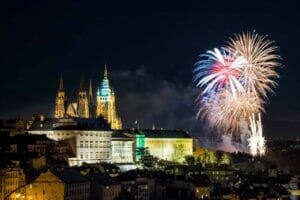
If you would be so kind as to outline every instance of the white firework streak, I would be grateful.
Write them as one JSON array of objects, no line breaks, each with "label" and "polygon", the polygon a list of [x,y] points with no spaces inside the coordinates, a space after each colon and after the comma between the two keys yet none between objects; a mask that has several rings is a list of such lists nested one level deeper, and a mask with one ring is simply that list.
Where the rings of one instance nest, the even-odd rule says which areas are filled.
[{"label": "white firework streak", "polygon": [[279,76],[275,69],[280,66],[279,60],[281,59],[277,53],[277,46],[273,46],[274,41],[267,39],[267,36],[261,36],[253,32],[245,32],[247,33],[237,34],[234,38],[230,38],[227,48],[231,51],[237,56],[243,56],[247,60],[247,64],[243,65],[242,80],[244,81],[243,86],[247,92],[252,92],[256,93],[259,97],[267,98],[267,92],[273,92],[272,88],[276,86],[275,78],[279,78]]},{"label": "white firework streak", "polygon": [[265,154],[265,148],[266,150],[265,144],[265,140],[263,136],[263,129],[261,120],[261,116],[262,115],[258,114],[258,118],[256,121],[255,114],[252,114],[252,115],[249,120],[250,120],[250,126],[248,142],[249,142],[248,147],[249,145],[250,154],[254,156],[260,155],[261,156]]},{"label": "white firework streak", "polygon": [[[208,51],[204,54],[199,56],[208,58],[201,60],[195,64],[196,66],[193,71],[195,75],[193,80],[197,82],[197,86],[205,87],[202,93],[203,95],[212,91],[217,91],[221,88],[229,88],[233,95],[235,95],[239,92],[244,92],[244,88],[238,80],[239,72],[244,64],[246,64],[246,59],[241,56],[234,58],[233,57],[230,52],[223,48],[219,49],[215,47],[214,51]],[[226,81],[228,83],[223,83]],[[215,66],[215,68],[211,66]]]}]

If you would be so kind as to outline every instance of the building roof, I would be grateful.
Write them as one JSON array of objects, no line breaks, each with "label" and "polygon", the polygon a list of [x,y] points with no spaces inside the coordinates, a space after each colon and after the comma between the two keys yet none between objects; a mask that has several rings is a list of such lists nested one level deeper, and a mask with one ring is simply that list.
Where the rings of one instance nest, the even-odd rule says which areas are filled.
[{"label": "building roof", "polygon": [[135,181],[135,179],[136,179],[138,175],[137,176],[137,171],[135,170],[131,170],[127,171],[121,174],[117,177],[118,181],[122,182],[127,181]]},{"label": "building roof", "polygon": [[73,169],[64,169],[66,170],[53,171],[51,172],[61,180],[66,183],[70,183],[83,182],[89,182],[89,179],[86,177],[80,174],[77,170]]},{"label": "building roof", "polygon": [[141,130],[144,135],[145,133],[145,137],[148,138],[191,138],[191,136],[186,132],[182,130],[151,130],[143,129],[145,130]]},{"label": "building roof", "polygon": [[53,118],[46,118],[42,121],[38,119],[36,121],[35,119],[29,130],[30,131],[38,131],[59,130],[110,130],[110,127],[106,120],[105,120],[101,118],[87,118],[89,119],[81,118],[63,118],[59,119]]},{"label": "building roof", "polygon": [[122,130],[116,130],[112,132],[112,140],[131,140],[133,139]]},{"label": "building roof", "polygon": [[7,168],[9,166],[13,166],[14,165],[12,161],[7,158],[4,157],[0,157],[0,168]]},{"label": "building roof", "polygon": [[138,130],[131,130],[130,132],[134,134],[141,134],[145,135],[146,138],[192,138],[186,131],[180,130],[169,130],[159,129],[155,130],[149,129],[142,129]]},{"label": "building roof", "polygon": [[25,133],[23,134],[19,134],[15,136],[10,136],[9,133],[0,132],[0,146],[4,146],[12,144],[18,144],[25,145],[32,144],[36,144],[37,141],[49,142],[53,141],[47,137],[45,136],[47,135],[37,135]]},{"label": "building roof", "polygon": [[95,182],[100,185],[107,186],[113,185],[117,185],[120,184],[117,180],[116,178],[112,177],[111,178],[108,174],[100,173],[94,173],[96,174],[91,174],[89,177]]}]

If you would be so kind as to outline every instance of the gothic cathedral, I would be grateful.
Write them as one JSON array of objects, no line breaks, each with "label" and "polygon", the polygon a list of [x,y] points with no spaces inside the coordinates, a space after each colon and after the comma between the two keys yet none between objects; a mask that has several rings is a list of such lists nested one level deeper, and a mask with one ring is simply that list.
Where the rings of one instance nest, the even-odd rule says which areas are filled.
[{"label": "gothic cathedral", "polygon": [[67,106],[67,100],[64,89],[62,76],[60,79],[59,88],[57,94],[55,104],[55,112],[54,114],[55,118],[73,117],[88,118],[95,118],[102,117],[107,120],[110,125],[112,129],[121,129],[122,125],[121,118],[117,114],[115,102],[115,95],[114,91],[110,87],[108,77],[107,68],[105,64],[104,77],[100,86],[97,91],[96,102],[94,101],[91,80],[89,84],[89,90],[87,94],[84,85],[84,81],[81,77],[80,85],[76,102],[70,102]]}]

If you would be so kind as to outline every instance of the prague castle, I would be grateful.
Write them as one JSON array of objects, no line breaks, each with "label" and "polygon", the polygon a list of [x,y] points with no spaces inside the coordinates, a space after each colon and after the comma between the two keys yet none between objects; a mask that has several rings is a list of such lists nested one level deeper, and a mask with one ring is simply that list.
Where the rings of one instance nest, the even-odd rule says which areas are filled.
[{"label": "prague castle", "polygon": [[105,119],[110,125],[112,129],[121,129],[122,125],[121,118],[117,114],[116,107],[115,94],[113,90],[111,89],[108,78],[107,66],[105,64],[104,76],[100,86],[98,89],[97,94],[95,100],[93,94],[91,81],[90,80],[88,94],[84,85],[84,80],[85,79],[81,78],[79,89],[76,102],[68,102],[63,84],[63,79],[61,76],[55,103],[55,112],[54,114],[55,118],[75,117],[84,118],[97,118],[101,117]]},{"label": "prague castle", "polygon": [[42,116],[39,118],[34,118],[27,130],[29,134],[45,135],[49,138],[56,141],[65,141],[69,145],[71,154],[68,159],[69,166],[79,166],[83,163],[88,163],[109,162],[118,164],[125,169],[129,168],[137,161],[141,158],[143,149],[148,148],[150,154],[160,159],[179,162],[183,162],[185,156],[193,154],[193,139],[187,132],[180,130],[176,130],[122,129],[121,117],[117,116],[115,94],[110,86],[108,76],[107,67],[105,66],[103,79],[97,91],[95,99],[92,89],[92,84],[90,80],[88,92],[85,88],[83,78],[81,79],[78,94],[75,102],[68,101],[64,87],[62,77],[60,78],[59,87],[56,98],[55,105],[54,118],[46,118]]}]

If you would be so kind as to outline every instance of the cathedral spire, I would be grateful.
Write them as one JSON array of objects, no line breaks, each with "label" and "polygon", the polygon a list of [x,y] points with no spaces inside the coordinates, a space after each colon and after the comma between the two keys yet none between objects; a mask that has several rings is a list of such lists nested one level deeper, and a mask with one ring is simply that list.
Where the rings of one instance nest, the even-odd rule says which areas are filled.
[{"label": "cathedral spire", "polygon": [[84,77],[85,76],[81,75],[80,86],[79,87],[79,91],[85,91],[84,84]]},{"label": "cathedral spire", "polygon": [[59,91],[64,91],[63,81],[63,77],[61,74],[59,84]]},{"label": "cathedral spire", "polygon": [[91,104],[93,101],[93,96],[92,85],[92,81],[90,78],[89,87],[89,100]]},{"label": "cathedral spire", "polygon": [[83,118],[88,118],[89,116],[89,106],[87,94],[84,85],[84,81],[83,74],[81,77],[80,86],[78,94],[77,105],[77,111],[78,117]]},{"label": "cathedral spire", "polygon": [[107,65],[106,63],[104,66],[104,79],[108,79]]},{"label": "cathedral spire", "polygon": [[55,106],[54,117],[57,118],[61,118],[65,116],[65,107],[66,99],[63,83],[63,78],[61,74],[59,84],[59,88],[57,94],[55,102]]}]

